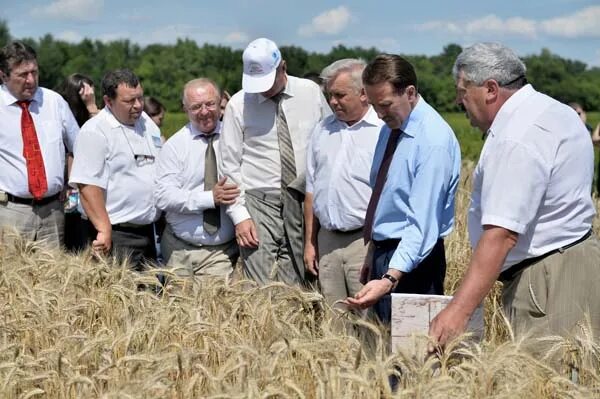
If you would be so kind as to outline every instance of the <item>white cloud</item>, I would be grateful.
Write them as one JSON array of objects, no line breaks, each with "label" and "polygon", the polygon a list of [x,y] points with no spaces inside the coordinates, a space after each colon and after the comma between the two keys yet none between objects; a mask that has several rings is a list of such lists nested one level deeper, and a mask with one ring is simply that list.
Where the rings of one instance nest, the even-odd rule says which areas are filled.
[{"label": "white cloud", "polygon": [[57,39],[72,43],[78,43],[82,41],[83,37],[79,32],[68,30],[69,31],[64,31],[57,34],[56,37]]},{"label": "white cloud", "polygon": [[80,21],[90,21],[96,19],[97,17],[102,11],[104,7],[104,0],[56,0],[44,6],[34,7],[30,12],[32,16],[40,18],[60,19]]},{"label": "white cloud", "polygon": [[345,29],[351,20],[352,16],[347,7],[343,6],[339,6],[339,7],[325,11],[313,18],[310,24],[303,25],[298,29],[298,33],[302,36],[311,36],[319,34],[333,35],[339,33]]},{"label": "white cloud", "polygon": [[250,40],[248,35],[244,32],[235,31],[228,34],[224,37],[224,42],[230,44],[237,44],[241,43],[245,44],[249,42]]},{"label": "white cloud", "polygon": [[551,19],[541,22],[541,29],[546,33],[550,35],[569,38],[588,37],[600,37],[600,6],[591,6],[569,15],[564,16]]},{"label": "white cloud", "polygon": [[533,38],[543,34],[558,37],[574,38],[583,37],[600,37],[600,6],[593,6],[581,10],[569,15],[543,20],[536,20],[519,17],[512,17],[504,19],[492,14],[468,21],[446,21],[442,20],[430,21],[415,26],[415,30],[437,32],[448,34],[491,35],[495,36],[506,35]]}]

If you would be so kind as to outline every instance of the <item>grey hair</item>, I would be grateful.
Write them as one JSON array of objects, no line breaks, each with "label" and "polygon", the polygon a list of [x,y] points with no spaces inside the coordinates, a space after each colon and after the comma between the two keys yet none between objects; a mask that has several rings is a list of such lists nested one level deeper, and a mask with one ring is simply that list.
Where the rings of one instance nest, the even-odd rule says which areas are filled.
[{"label": "grey hair", "polygon": [[511,49],[499,43],[478,43],[466,48],[460,53],[455,62],[453,68],[453,75],[456,82],[461,71],[465,80],[479,86],[489,79],[493,79],[502,87],[514,89],[518,89],[526,84],[526,66]]},{"label": "grey hair", "polygon": [[358,93],[363,88],[362,73],[366,66],[367,65],[365,61],[361,59],[356,59],[348,58],[336,61],[324,68],[321,73],[320,76],[325,86],[326,87],[329,82],[337,77],[341,72],[350,72],[351,82]]}]

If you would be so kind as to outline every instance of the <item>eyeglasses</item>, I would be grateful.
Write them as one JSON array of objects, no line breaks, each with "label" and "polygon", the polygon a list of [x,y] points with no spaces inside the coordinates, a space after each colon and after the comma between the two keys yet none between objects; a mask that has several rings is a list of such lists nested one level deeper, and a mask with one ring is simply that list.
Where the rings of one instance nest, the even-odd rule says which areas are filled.
[{"label": "eyeglasses", "polygon": [[188,106],[187,109],[193,112],[197,112],[205,108],[210,111],[215,110],[217,109],[218,105],[216,102],[212,101],[209,102],[194,104]]},{"label": "eyeglasses", "polygon": [[124,129],[121,126],[121,129],[132,153],[134,158],[134,160],[137,166],[141,166],[149,164],[153,164],[155,160],[155,156],[152,153],[150,146],[144,135],[143,139],[146,143],[146,146],[148,150],[148,154],[136,153],[133,148],[129,139]]}]

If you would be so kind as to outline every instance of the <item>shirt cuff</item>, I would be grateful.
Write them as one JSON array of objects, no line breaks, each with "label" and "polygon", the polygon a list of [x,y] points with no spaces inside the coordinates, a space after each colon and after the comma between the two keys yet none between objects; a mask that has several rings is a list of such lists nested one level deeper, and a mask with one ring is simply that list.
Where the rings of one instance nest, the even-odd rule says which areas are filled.
[{"label": "shirt cuff", "polygon": [[514,232],[518,234],[524,234],[526,230],[527,226],[523,224],[506,218],[493,215],[482,215],[481,220],[481,225],[491,225],[501,227]]},{"label": "shirt cuff", "polygon": [[214,209],[215,207],[214,198],[213,194],[211,190],[206,191],[202,189],[196,189],[191,191],[189,201],[190,199],[190,209],[197,209],[201,210],[210,209]]},{"label": "shirt cuff", "polygon": [[236,225],[243,221],[251,218],[250,214],[244,206],[237,204],[239,205],[234,205],[229,211],[229,215],[234,225]]}]

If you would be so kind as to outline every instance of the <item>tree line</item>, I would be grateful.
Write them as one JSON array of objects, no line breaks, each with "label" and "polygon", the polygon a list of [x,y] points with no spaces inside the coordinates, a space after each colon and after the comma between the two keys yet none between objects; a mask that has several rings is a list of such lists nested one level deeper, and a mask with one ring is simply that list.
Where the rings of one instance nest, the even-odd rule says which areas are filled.
[{"label": "tree line", "polygon": [[[102,77],[108,70],[127,67],[135,71],[142,81],[145,93],[159,98],[169,111],[180,111],[181,90],[185,82],[193,78],[203,76],[214,80],[224,89],[233,94],[241,88],[242,61],[242,51],[219,45],[205,44],[201,46],[191,39],[180,39],[174,44],[154,44],[143,47],[126,40],[105,41],[85,39],[77,43],[71,43],[54,38],[50,33],[39,39],[25,38],[13,38],[25,41],[37,51],[40,68],[40,85],[56,89],[67,75],[77,72],[90,76],[98,85]],[[584,62],[563,58],[544,48],[539,54],[524,56],[524,60],[528,68],[528,80],[539,90],[546,93],[563,102],[579,101],[587,110],[600,111],[600,67],[589,68]],[[456,111],[454,83],[451,73],[452,66],[456,57],[462,50],[458,44],[448,44],[439,55],[430,56],[418,55],[403,55],[415,65],[419,82],[419,90],[429,103],[441,111]],[[282,46],[281,51],[288,64],[288,72],[295,76],[302,76],[308,72],[319,72],[330,63],[341,58],[361,58],[369,61],[381,52],[375,48],[349,47],[338,45],[325,54],[307,51],[298,46]],[[4,45],[11,37],[6,21],[0,21],[0,45]]]}]

